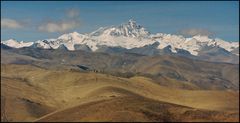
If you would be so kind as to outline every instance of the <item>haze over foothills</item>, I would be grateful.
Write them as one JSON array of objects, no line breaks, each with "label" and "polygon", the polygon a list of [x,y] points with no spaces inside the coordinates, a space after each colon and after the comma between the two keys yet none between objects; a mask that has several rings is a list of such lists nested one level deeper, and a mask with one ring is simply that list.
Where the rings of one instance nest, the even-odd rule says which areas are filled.
[{"label": "haze over foothills", "polygon": [[128,2],[112,1],[98,2],[62,1],[57,2],[39,1],[33,2],[1,1],[1,121],[6,122],[18,121],[39,122],[84,122],[88,121],[129,122],[141,121],[152,122],[239,122],[239,11],[239,2],[233,1],[226,2],[222,1],[212,2],[203,1],[175,2],[144,2],[136,1]]},{"label": "haze over foothills", "polygon": [[171,2],[163,1],[165,2],[155,1],[150,2],[138,1],[140,2],[127,1],[123,2],[119,1],[113,2],[115,1],[96,2],[78,1],[66,2],[68,1],[56,2],[37,1],[31,2],[19,2],[3,1],[1,4],[1,40],[7,40],[11,38],[21,41],[35,41],[43,39],[56,38],[65,33],[75,32],[82,33],[89,33],[101,27],[117,25],[132,19],[136,20],[140,25],[144,25],[151,33],[158,33],[181,34],[188,37],[198,34],[209,35],[228,41],[238,41],[239,37],[239,11],[238,13],[239,3],[236,1],[229,1],[231,2],[224,1],[212,2],[208,1],[186,2]]}]

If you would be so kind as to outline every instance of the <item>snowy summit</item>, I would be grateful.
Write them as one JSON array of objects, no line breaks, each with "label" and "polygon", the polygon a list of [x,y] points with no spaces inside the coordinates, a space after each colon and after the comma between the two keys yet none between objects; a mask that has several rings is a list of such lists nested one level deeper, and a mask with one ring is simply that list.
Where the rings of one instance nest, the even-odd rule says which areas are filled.
[{"label": "snowy summit", "polygon": [[118,26],[102,27],[88,34],[79,34],[78,32],[74,32],[62,35],[56,39],[50,39],[40,40],[33,42],[22,42],[24,41],[19,42],[12,39],[5,41],[0,42],[8,46],[16,48],[27,47],[32,46],[47,49],[56,49],[63,45],[69,50],[76,50],[74,45],[85,45],[89,47],[92,51],[96,51],[100,46],[116,47],[120,47],[128,49],[137,48],[152,44],[159,42],[158,49],[162,49],[168,46],[172,46],[171,47],[172,52],[176,52],[176,49],[181,49],[185,50],[189,52],[193,55],[197,55],[201,48],[205,46],[217,46],[222,48],[230,52],[239,46],[238,42],[230,42],[226,41],[216,38],[217,39],[212,39],[206,36],[197,35],[190,38],[186,38],[181,35],[176,35],[161,33],[152,34],[148,31],[142,26],[138,24],[131,18],[129,21]]}]

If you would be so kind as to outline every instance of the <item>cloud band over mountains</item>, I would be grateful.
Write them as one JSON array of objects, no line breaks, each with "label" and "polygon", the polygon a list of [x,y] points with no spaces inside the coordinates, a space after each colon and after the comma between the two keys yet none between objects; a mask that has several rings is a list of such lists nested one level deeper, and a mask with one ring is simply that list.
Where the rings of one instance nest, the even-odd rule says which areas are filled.
[{"label": "cloud band over mountains", "polygon": [[44,23],[39,26],[38,25],[38,30],[44,32],[51,32],[49,33],[56,32],[64,32],[70,30],[79,26],[79,24],[80,26],[79,21],[73,20],[71,21],[64,21],[54,22],[50,22]]},{"label": "cloud band over mountains", "polygon": [[[42,23],[38,24],[35,25],[38,27],[36,27],[38,31],[51,33],[58,32],[65,32],[72,29],[79,27],[80,23],[79,14],[79,10],[77,9],[70,9],[66,11],[65,16],[67,18],[59,20],[54,20],[56,21],[51,20],[47,22],[46,21]],[[18,29],[22,28],[27,27],[32,24],[27,24],[22,22],[22,21],[14,19],[6,18],[2,18],[1,21],[1,27],[4,29]]]},{"label": "cloud band over mountains", "polygon": [[76,28],[80,26],[79,15],[79,11],[80,10],[72,8],[74,9],[70,9],[66,11],[67,20],[53,21],[43,23],[38,26],[38,30],[43,32],[47,32],[51,33],[56,32],[65,32],[72,29]]},{"label": "cloud band over mountains", "polygon": [[20,22],[16,20],[7,18],[3,18],[2,20],[1,18],[1,26],[2,28],[11,29],[18,29],[23,27],[23,23]]},{"label": "cloud band over mountains", "polygon": [[187,29],[183,29],[178,32],[182,35],[189,36],[201,35],[202,36],[213,36],[213,32],[210,31],[205,29],[191,28]]}]

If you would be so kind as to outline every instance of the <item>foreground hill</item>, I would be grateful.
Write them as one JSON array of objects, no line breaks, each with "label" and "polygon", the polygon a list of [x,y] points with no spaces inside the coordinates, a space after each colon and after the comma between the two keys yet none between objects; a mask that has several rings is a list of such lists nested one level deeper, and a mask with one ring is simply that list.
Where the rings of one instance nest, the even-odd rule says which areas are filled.
[{"label": "foreground hill", "polygon": [[[202,110],[192,108],[173,104],[159,101],[152,100],[144,97],[140,97],[137,95],[131,95],[133,96],[117,97],[113,97],[112,99],[97,101],[89,103],[74,107],[45,116],[37,120],[39,122],[59,122],[63,121],[67,122],[92,121],[111,121],[130,122],[128,121],[137,122],[135,121],[141,122],[146,121],[144,122],[155,121],[161,122],[192,121],[237,121],[237,113],[226,113],[216,111]],[[132,94],[123,90],[118,90],[127,95]]]},{"label": "foreground hill", "polygon": [[1,64],[1,99],[3,99],[1,103],[1,120],[4,121],[100,121],[102,118],[102,121],[154,121],[238,121],[239,116],[239,91],[202,90],[184,90],[162,86],[153,81],[152,79],[141,76],[137,76],[128,78],[117,77],[106,74],[91,72],[76,72],[64,69],[57,70],[40,68],[35,66],[27,65]]}]

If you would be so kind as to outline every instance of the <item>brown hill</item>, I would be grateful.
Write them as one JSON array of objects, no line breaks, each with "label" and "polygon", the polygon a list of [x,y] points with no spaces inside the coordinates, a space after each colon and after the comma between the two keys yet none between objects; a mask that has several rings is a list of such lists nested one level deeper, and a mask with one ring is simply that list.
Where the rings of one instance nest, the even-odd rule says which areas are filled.
[{"label": "brown hill", "polygon": [[114,96],[110,99],[92,102],[78,106],[74,107],[45,116],[37,120],[37,122],[83,122],[81,121],[90,122],[98,121],[103,122],[134,122],[138,121],[139,122],[153,122],[151,121],[160,122],[174,122],[178,121],[181,122],[185,121],[191,122],[196,121],[200,122],[207,121],[209,122],[214,121],[238,121],[238,113],[229,113],[214,111],[205,110],[201,110],[183,106],[168,103],[149,99],[135,95],[131,96],[119,97],[114,97]]},{"label": "brown hill", "polygon": [[[35,66],[27,65],[1,64],[1,99],[3,99],[3,103],[1,103],[2,113],[1,112],[2,121],[33,121],[37,120],[42,121],[100,121],[101,117],[105,121],[121,121],[121,119],[125,121],[237,121],[239,112],[239,91],[195,90],[184,90],[162,86],[153,81],[152,79],[141,76],[137,76],[130,78],[123,78],[100,73],[88,72],[78,72],[63,70],[43,69]],[[188,85],[190,86],[195,87],[194,85]]]}]

